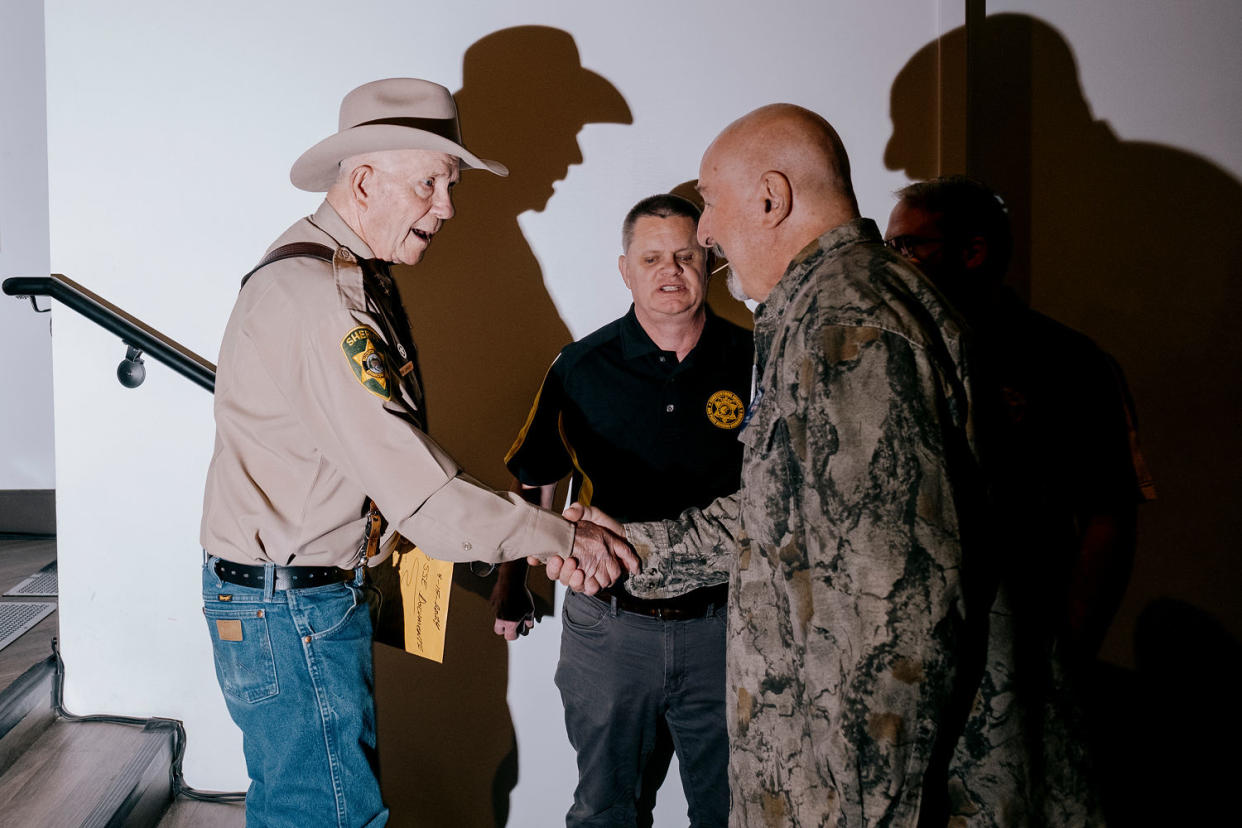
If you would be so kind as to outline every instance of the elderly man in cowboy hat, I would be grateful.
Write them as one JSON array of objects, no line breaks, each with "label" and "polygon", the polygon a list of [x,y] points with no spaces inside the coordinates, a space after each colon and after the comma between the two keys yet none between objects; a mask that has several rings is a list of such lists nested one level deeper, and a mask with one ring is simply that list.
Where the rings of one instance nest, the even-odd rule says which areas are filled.
[{"label": "elderly man in cowboy hat", "polygon": [[570,523],[513,495],[490,491],[468,476],[425,433],[424,405],[414,344],[388,264],[417,264],[453,210],[450,192],[464,167],[507,175],[505,166],[473,155],[462,145],[454,101],[446,88],[424,80],[377,80],[348,93],[341,106],[339,131],[304,153],[293,166],[290,179],[299,189],[327,192],[324,204],[285,232],[246,278],[221,343],[215,398],[216,443],[207,479],[202,527],[204,609],[213,645],[217,674],[230,714],[242,731],[248,772],[247,817],[249,824],[377,826],[388,820],[376,776],[370,616],[362,592],[366,570],[383,558],[378,541],[383,520],[431,556],[454,561],[496,561],[572,554],[587,571],[589,592],[612,583],[624,565],[637,570],[630,550],[595,525]]}]

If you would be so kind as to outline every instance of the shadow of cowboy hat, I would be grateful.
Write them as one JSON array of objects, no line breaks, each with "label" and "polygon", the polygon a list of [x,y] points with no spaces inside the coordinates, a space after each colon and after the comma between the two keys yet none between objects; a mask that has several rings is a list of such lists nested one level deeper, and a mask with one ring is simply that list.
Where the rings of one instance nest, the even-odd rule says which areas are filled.
[{"label": "shadow of cowboy hat", "polygon": [[[468,48],[463,58],[463,93],[476,97],[495,98],[510,102],[517,99],[527,108],[533,107],[544,112],[554,109],[580,124],[593,123],[631,124],[632,117],[628,104],[613,84],[601,75],[583,67],[576,43],[569,33],[553,27],[530,25],[501,29],[482,37]],[[493,114],[506,120],[504,110],[509,110],[513,117],[520,118],[522,114],[505,107]]]},{"label": "shadow of cowboy hat", "polygon": [[462,146],[456,106],[453,97],[445,87],[425,80],[410,78],[390,78],[371,82],[354,89],[345,96],[340,107],[339,130],[310,148],[297,159],[290,171],[290,179],[296,188],[313,192],[326,192],[336,180],[340,162],[347,158],[369,152],[415,149],[446,153],[460,159],[462,168],[485,169],[503,177],[509,173],[507,167],[499,162],[480,158]]}]

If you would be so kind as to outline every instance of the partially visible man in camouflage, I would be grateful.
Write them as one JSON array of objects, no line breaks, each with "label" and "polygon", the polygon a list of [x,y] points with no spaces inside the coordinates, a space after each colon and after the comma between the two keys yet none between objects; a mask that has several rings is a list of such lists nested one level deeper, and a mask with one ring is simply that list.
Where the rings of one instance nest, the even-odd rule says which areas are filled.
[{"label": "partially visible man in camouflage", "polygon": [[[874,221],[859,218],[844,148],[832,127],[814,112],[783,104],[761,108],[728,126],[703,155],[699,183],[705,202],[698,239],[729,256],[735,284],[760,303],[755,319],[756,386],[741,437],[745,445],[741,491],[673,521],[627,524],[624,530],[645,565],[631,589],[650,598],[684,591],[692,581],[728,572],[730,580],[728,674],[733,826],[984,825],[1022,823],[1030,808],[1020,722],[1011,698],[993,699],[984,671],[994,580],[976,560],[983,496],[973,447],[964,336],[951,310],[921,274],[884,246]],[[552,561],[549,574],[573,582],[574,564]],[[1001,652],[986,659],[987,669],[1010,669]],[[608,519],[586,508],[588,519]]]}]

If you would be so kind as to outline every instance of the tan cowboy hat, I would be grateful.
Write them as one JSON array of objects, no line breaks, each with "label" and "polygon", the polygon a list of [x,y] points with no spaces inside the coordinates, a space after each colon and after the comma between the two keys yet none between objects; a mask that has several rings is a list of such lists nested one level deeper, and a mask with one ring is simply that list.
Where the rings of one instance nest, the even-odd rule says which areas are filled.
[{"label": "tan cowboy hat", "polygon": [[300,189],[313,192],[326,192],[335,182],[341,160],[367,152],[409,149],[418,149],[442,152],[460,158],[462,168],[486,169],[500,176],[508,176],[508,168],[498,162],[480,158],[462,147],[456,107],[453,97],[445,87],[425,80],[410,78],[389,78],[364,84],[345,95],[340,108],[339,131],[308,149],[294,164],[290,172],[291,182]]}]

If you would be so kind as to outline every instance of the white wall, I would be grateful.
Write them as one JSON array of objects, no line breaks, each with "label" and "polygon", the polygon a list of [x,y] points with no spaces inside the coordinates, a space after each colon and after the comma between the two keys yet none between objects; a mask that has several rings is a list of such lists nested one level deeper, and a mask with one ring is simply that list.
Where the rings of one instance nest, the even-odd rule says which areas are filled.
[{"label": "white wall", "polygon": [[1242,177],[1242,96],[1237,80],[1242,77],[1242,54],[1236,46],[1242,29],[1242,6],[1232,0],[1201,0],[1180,4],[1151,0],[1095,0],[1088,4],[1067,0],[987,0],[988,14],[1015,12],[1037,17],[1059,30],[1069,44],[1077,62],[1084,93],[1095,117],[1109,122],[1122,140],[1160,143],[1202,155],[1238,177]]},{"label": "white wall", "polygon": [[[579,136],[584,162],[571,169],[544,212],[525,214],[521,223],[565,322],[575,337],[622,313],[629,300],[614,272],[619,220],[635,199],[696,175],[701,150],[726,123],[757,105],[783,99],[807,105],[833,120],[850,150],[863,211],[883,220],[903,176],[883,168],[890,83],[906,58],[941,29],[937,2],[904,0],[873,7],[855,2],[734,4],[645,0],[612,6],[555,0],[435,3],[401,1],[343,4],[315,0],[184,4],[139,0],[116,7],[47,0],[48,97],[53,266],[213,361],[238,281],[276,234],[318,202],[288,185],[288,167],[302,150],[334,130],[340,96],[362,82],[393,75],[423,76],[460,88],[462,53],[481,36],[510,25],[537,23],[565,29],[576,39],[583,63],[619,88],[633,113],[633,125],[588,125]],[[115,339],[76,317],[58,311],[55,344],[63,652],[67,668],[67,704],[73,711],[173,716],[187,722],[186,779],[201,788],[238,789],[245,785],[239,741],[216,687],[198,598],[200,498],[212,440],[210,395],[148,360],[148,382],[136,391],[123,390],[112,376],[123,350]],[[576,776],[552,679],[560,624],[551,622],[520,643],[521,657],[511,659],[510,701],[522,760],[510,824],[536,826],[560,820]],[[660,825],[684,821],[684,801],[662,798]],[[503,145],[476,150],[504,161]],[[947,26],[960,24],[952,3]],[[470,199],[468,178],[457,198]]]},{"label": "white wall", "polygon": [[[8,0],[0,5],[0,110],[4,115],[0,120],[0,278],[48,275],[48,205],[42,0]],[[0,375],[4,380],[4,391],[0,398],[0,489],[54,489],[52,406],[52,357],[49,314],[35,314],[27,301],[4,296],[0,298],[0,326],[6,346],[0,350]]]}]

